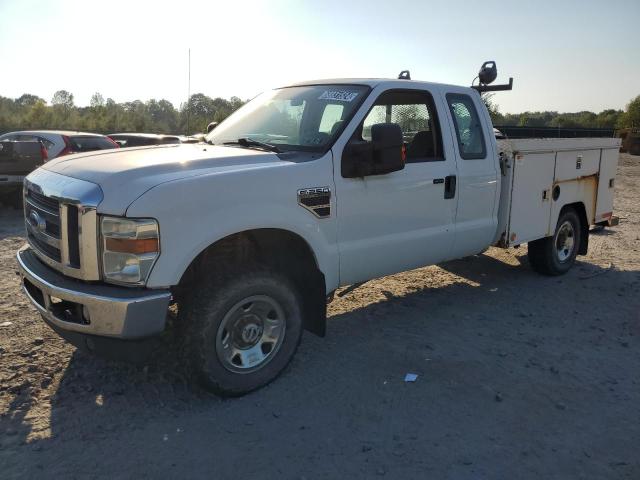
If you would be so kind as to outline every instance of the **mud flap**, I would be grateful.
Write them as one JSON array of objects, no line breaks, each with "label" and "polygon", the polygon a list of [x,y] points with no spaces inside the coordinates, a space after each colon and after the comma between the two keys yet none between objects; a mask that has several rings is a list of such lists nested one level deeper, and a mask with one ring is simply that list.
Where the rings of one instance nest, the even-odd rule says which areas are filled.
[{"label": "mud flap", "polygon": [[316,270],[316,272],[313,276],[311,281],[304,287],[302,292],[304,304],[304,329],[320,337],[326,336],[326,320],[327,302],[325,288],[325,280],[324,276],[320,271]]}]

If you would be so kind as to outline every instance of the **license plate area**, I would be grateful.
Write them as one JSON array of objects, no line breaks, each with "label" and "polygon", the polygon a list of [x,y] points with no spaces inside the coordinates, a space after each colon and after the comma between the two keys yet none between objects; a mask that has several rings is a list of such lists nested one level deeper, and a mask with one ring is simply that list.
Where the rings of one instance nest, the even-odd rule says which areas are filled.
[{"label": "license plate area", "polygon": [[23,283],[26,291],[30,297],[39,307],[47,312],[57,320],[64,322],[72,323],[80,325],[89,325],[90,321],[83,310],[83,305],[79,303],[59,298],[48,294],[39,288],[34,284],[25,278]]}]

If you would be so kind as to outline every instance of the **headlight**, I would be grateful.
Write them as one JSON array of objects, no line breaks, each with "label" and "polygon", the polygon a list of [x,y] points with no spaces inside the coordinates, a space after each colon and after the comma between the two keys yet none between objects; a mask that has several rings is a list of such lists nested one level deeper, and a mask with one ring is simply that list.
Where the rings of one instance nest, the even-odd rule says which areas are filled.
[{"label": "headlight", "polygon": [[141,285],[145,283],[153,265],[160,252],[158,222],[152,219],[133,219],[104,216],[101,222],[101,229],[103,245],[102,256],[102,262],[104,279],[111,282]]}]

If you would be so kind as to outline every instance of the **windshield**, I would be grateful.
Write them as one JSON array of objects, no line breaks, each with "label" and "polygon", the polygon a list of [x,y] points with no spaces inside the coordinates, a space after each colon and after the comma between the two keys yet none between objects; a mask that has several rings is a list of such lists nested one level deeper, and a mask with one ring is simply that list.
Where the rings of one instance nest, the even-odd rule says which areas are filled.
[{"label": "windshield", "polygon": [[301,150],[318,152],[326,150],[332,143],[359,106],[369,90],[365,85],[321,85],[290,87],[269,91],[261,94],[245,105],[207,135],[207,141],[214,144],[237,143],[241,138],[276,146],[279,151]]}]

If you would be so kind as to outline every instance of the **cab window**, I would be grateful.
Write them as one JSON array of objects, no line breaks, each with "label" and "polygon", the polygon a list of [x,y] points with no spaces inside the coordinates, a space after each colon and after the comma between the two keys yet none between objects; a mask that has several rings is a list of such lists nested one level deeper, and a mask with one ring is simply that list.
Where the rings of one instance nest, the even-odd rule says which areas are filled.
[{"label": "cab window", "polygon": [[411,163],[435,161],[444,161],[440,128],[436,111],[431,95],[426,91],[403,90],[392,90],[382,93],[367,115],[362,125],[361,136],[362,140],[371,141],[371,128],[374,124],[383,123],[397,123],[401,128],[406,150],[406,162]]},{"label": "cab window", "polygon": [[480,119],[472,99],[470,96],[463,94],[450,94],[446,95],[447,100],[454,123],[461,158],[466,159],[482,159],[486,158],[486,146]]}]

